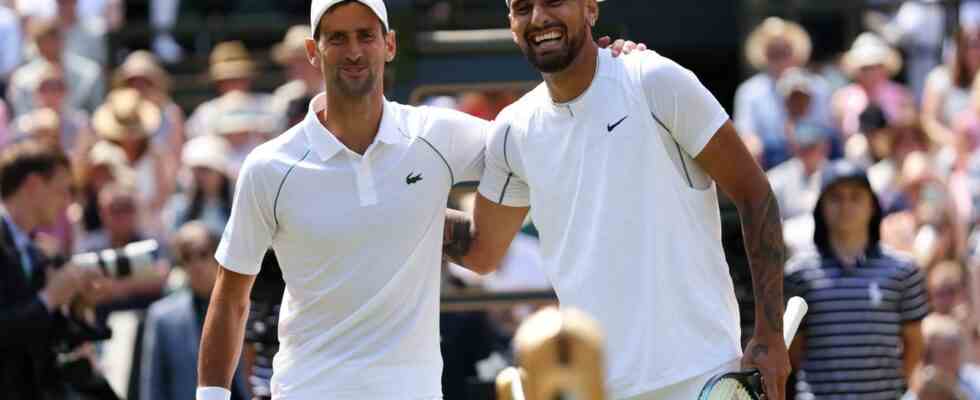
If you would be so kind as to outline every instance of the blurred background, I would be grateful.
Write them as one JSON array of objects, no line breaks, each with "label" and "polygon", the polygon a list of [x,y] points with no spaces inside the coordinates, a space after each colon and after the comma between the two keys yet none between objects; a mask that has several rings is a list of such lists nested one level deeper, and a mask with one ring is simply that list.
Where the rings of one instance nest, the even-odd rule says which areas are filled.
[{"label": "blurred background", "polygon": [[[139,240],[156,239],[162,246],[157,277],[114,282],[111,299],[97,309],[98,318],[112,328],[111,339],[87,341],[80,352],[122,399],[174,399],[193,393],[200,325],[217,267],[211,256],[227,219],[238,169],[247,152],[304,117],[310,98],[321,90],[321,76],[305,59],[309,1],[299,0],[0,0],[0,145],[28,137],[59,144],[70,154],[75,175],[74,203],[56,225],[30,233],[49,257],[119,247]],[[947,389],[956,398],[980,399],[980,333],[976,311],[980,305],[980,86],[980,0],[611,0],[601,3],[597,34],[638,41],[694,71],[731,114],[741,135],[769,176],[780,203],[788,248],[794,254],[812,249],[813,209],[819,189],[818,170],[828,160],[846,158],[865,166],[885,213],[880,240],[888,246],[910,254],[924,275],[932,314],[956,324],[924,324],[926,356],[921,364],[922,381]],[[391,24],[398,34],[398,55],[385,71],[387,98],[404,103],[454,108],[489,120],[540,81],[511,40],[506,9],[498,0],[387,0]],[[446,264],[441,325],[446,399],[491,398],[494,375],[513,361],[509,342],[518,323],[538,306],[555,301],[542,271],[533,221],[528,221],[498,272],[483,278]],[[267,397],[281,284],[274,255],[269,253],[255,291],[244,359],[234,398]],[[724,241],[742,312],[744,338],[752,335],[752,289],[735,208],[723,200]],[[473,184],[464,184],[455,189],[449,206],[466,209],[473,205]],[[803,387],[792,386],[795,398],[817,398]]]}]

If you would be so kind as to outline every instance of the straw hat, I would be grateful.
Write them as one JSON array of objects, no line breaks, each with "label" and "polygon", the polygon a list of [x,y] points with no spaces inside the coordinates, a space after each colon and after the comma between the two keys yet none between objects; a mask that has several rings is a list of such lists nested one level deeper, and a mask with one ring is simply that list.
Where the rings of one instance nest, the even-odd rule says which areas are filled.
[{"label": "straw hat", "polygon": [[895,75],[902,69],[902,60],[900,54],[885,42],[878,36],[872,33],[867,32],[859,35],[848,52],[844,54],[842,62],[844,70],[852,77],[860,68],[875,65],[883,65],[888,71],[890,75]]},{"label": "straw hat", "polygon": [[125,81],[132,78],[145,78],[151,81],[160,91],[167,92],[171,84],[171,80],[168,73],[162,68],[153,54],[144,50],[137,50],[128,55],[123,64],[118,67],[115,72],[114,86],[119,87],[124,86]]},{"label": "straw hat", "polygon": [[61,121],[57,112],[49,108],[40,108],[32,111],[17,118],[14,123],[16,132],[33,136],[43,134],[49,134],[60,135],[61,129]]},{"label": "straw hat", "polygon": [[760,70],[765,69],[768,63],[766,53],[767,47],[772,40],[779,38],[786,40],[789,44],[793,51],[793,55],[802,64],[807,64],[812,50],[812,43],[810,37],[804,28],[799,24],[776,17],[768,17],[748,37],[745,48],[746,58],[753,67]]},{"label": "straw hat", "polygon": [[229,172],[231,148],[227,141],[222,137],[214,135],[204,135],[189,140],[183,147],[181,155],[181,161],[184,166],[189,168],[198,167],[206,167],[220,172],[227,175]]},{"label": "straw hat", "polygon": [[257,100],[252,96],[240,91],[232,91],[216,99],[215,107],[217,114],[212,119],[213,123],[208,133],[222,135],[246,132],[269,133],[275,131],[275,117],[264,108],[265,103]]},{"label": "straw hat", "polygon": [[305,45],[306,39],[310,37],[308,28],[303,25],[295,25],[290,28],[281,42],[275,45],[272,50],[272,56],[273,60],[280,64],[287,64],[293,59],[301,57],[305,59],[306,55],[306,49]]},{"label": "straw hat", "polygon": [[211,53],[210,58],[210,76],[213,81],[217,81],[231,79],[250,78],[254,76],[255,66],[247,49],[241,41],[231,41],[218,44]]},{"label": "straw hat", "polygon": [[152,135],[159,127],[161,123],[161,111],[154,103],[143,97],[134,89],[123,88],[112,91],[108,96],[105,103],[98,108],[93,117],[93,123],[94,129],[99,137],[108,140],[121,140],[133,135],[144,138]]}]

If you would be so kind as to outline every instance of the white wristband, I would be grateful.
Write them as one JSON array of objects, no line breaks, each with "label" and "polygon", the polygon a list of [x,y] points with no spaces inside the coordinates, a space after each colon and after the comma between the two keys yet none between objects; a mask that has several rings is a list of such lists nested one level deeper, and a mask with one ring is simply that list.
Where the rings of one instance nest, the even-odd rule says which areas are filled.
[{"label": "white wristband", "polygon": [[231,396],[231,392],[227,388],[210,386],[208,387],[198,387],[196,391],[196,400],[230,400]]}]

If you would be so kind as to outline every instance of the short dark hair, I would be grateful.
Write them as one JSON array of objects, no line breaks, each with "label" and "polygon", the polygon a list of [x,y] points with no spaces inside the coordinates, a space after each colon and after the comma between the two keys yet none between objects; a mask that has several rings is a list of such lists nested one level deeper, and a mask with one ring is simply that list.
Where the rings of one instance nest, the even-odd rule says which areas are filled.
[{"label": "short dark hair", "polygon": [[[331,12],[336,8],[340,6],[345,5],[350,3],[359,2],[358,0],[344,0],[337,3],[328,8],[317,22],[313,32],[313,39],[317,41],[319,40],[320,28],[320,23],[322,20],[322,18]],[[382,34],[387,34],[388,30],[384,22],[379,18],[377,18],[379,24],[381,28]]]},{"label": "short dark hair", "polygon": [[60,166],[70,170],[70,161],[64,151],[59,146],[47,144],[35,139],[23,139],[7,145],[0,152],[0,198],[7,199],[17,192],[29,176],[33,174],[40,174],[46,179],[50,179],[57,171]]}]

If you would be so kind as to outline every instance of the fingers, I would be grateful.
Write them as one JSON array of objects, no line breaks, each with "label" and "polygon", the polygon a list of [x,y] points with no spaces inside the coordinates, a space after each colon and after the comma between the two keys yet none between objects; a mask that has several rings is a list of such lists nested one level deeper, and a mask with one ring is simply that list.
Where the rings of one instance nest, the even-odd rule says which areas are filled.
[{"label": "fingers", "polygon": [[785,398],[784,389],[786,378],[775,372],[769,374],[763,373],[763,381],[765,388],[766,398],[769,400],[782,400]]},{"label": "fingers", "polygon": [[610,37],[608,36],[603,36],[596,40],[598,47],[603,48],[607,48],[610,44],[612,42]]},{"label": "fingers", "polygon": [[618,39],[612,43],[612,44],[609,48],[613,56],[616,57],[624,53],[624,47],[626,43],[623,39]]}]

